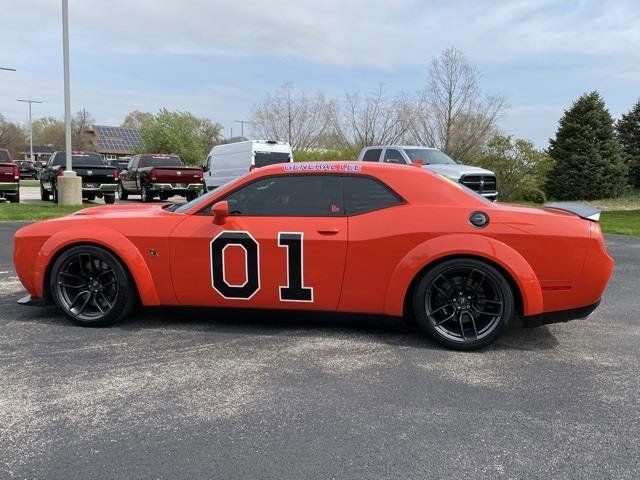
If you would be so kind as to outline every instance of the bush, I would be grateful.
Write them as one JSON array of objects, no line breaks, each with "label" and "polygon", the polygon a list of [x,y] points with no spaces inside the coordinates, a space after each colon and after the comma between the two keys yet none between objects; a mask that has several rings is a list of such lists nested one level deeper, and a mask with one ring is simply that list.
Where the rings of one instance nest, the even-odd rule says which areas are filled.
[{"label": "bush", "polygon": [[[499,198],[507,201],[519,199],[523,199],[525,192],[539,191],[543,188],[548,172],[553,166],[553,161],[544,151],[536,149],[531,141],[520,139],[512,140],[511,136],[495,135],[474,163],[479,166],[493,171],[496,175]],[[535,198],[541,198],[538,194]]]},{"label": "bush", "polygon": [[524,190],[521,194],[520,199],[529,202],[541,204],[545,203],[547,200],[545,193],[541,189],[537,188],[532,188]]}]

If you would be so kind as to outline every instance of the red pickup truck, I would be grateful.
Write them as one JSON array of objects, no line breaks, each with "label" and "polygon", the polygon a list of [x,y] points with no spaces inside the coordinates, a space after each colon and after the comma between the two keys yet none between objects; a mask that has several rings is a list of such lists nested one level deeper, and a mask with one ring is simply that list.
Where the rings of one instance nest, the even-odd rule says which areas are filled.
[{"label": "red pickup truck", "polygon": [[126,200],[130,194],[140,194],[142,202],[150,202],[156,196],[163,200],[167,200],[170,196],[177,195],[184,196],[189,201],[200,195],[204,188],[202,168],[185,166],[180,157],[173,154],[140,154],[132,157],[126,169],[120,172],[120,180],[118,186],[119,199]]},{"label": "red pickup truck", "polygon": [[20,177],[20,173],[18,165],[13,162],[10,152],[6,149],[0,149],[0,198],[8,200],[12,203],[19,203],[20,199],[19,185]]}]

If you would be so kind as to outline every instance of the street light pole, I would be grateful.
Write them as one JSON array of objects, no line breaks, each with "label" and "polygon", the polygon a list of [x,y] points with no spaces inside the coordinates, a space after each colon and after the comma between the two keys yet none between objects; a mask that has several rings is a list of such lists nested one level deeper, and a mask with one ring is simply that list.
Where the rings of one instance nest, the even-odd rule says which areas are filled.
[{"label": "street light pole", "polygon": [[82,205],[82,179],[72,169],[72,154],[71,121],[70,86],[69,61],[69,32],[68,9],[68,0],[62,0],[63,45],[64,89],[65,117],[65,169],[62,176],[58,177],[55,188],[56,198],[61,205]]},{"label": "street light pole", "polygon": [[71,176],[75,175],[75,172],[72,172],[72,153],[71,130],[70,97],[70,84],[69,61],[69,43],[68,10],[68,0],[62,0],[63,39],[63,52],[64,74],[64,96],[65,112],[64,116],[65,130],[65,152],[66,166],[64,175]]},{"label": "street light pole", "polygon": [[33,144],[32,121],[32,103],[38,103],[40,104],[44,102],[36,100],[28,99],[17,99],[17,101],[27,103],[29,104],[29,131],[30,151],[30,155],[29,157],[32,162],[34,160],[33,149]]}]

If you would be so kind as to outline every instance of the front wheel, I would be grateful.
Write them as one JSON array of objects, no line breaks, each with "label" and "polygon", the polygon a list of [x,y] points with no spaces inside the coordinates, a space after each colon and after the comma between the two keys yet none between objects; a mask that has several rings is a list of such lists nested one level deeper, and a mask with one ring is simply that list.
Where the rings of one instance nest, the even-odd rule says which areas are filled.
[{"label": "front wheel", "polygon": [[510,286],[504,275],[491,265],[479,260],[467,258],[460,258],[445,261],[428,270],[418,284],[414,292],[413,307],[415,317],[420,327],[433,339],[444,346],[459,350],[471,350],[480,348],[491,343],[505,331],[514,314],[514,297]]},{"label": "front wheel", "polygon": [[141,198],[142,202],[147,203],[152,201],[153,197],[148,187],[149,186],[143,185],[141,189]]},{"label": "front wheel", "polygon": [[123,319],[131,313],[136,301],[136,293],[132,280],[120,261],[111,253],[101,248],[89,245],[71,247],[57,258],[52,268],[50,276],[50,292],[54,301],[64,314],[76,323],[85,326],[104,326],[113,324]]}]

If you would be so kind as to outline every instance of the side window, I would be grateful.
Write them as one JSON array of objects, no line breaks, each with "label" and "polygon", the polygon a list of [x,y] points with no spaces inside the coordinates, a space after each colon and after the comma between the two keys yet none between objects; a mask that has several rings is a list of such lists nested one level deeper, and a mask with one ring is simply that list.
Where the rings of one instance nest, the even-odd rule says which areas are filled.
[{"label": "side window", "polygon": [[343,186],[345,209],[346,215],[355,215],[369,212],[404,203],[398,196],[386,186],[380,182],[371,178],[356,176],[345,176],[343,179]]},{"label": "side window", "polygon": [[364,154],[362,161],[373,162],[377,162],[380,160],[380,156],[382,151],[382,149],[368,149]]},{"label": "side window", "polygon": [[386,163],[403,164],[407,164],[403,157],[400,151],[396,149],[386,149],[384,157],[384,162]]},{"label": "side window", "polygon": [[252,183],[228,195],[225,199],[229,204],[229,211],[231,215],[255,216],[338,216],[343,215],[342,198],[340,184],[340,177],[336,175],[296,175],[294,176],[270,177]]}]

